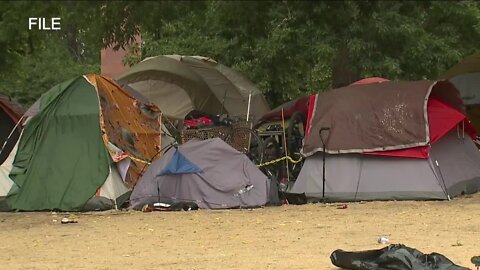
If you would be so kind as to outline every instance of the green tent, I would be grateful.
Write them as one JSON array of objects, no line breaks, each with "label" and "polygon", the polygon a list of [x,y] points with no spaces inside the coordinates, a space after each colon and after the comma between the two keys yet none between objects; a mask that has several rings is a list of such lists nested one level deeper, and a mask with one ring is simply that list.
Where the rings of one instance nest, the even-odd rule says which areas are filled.
[{"label": "green tent", "polygon": [[[122,144],[113,140],[115,134],[110,134],[104,123],[108,123],[109,106],[104,94],[117,92],[126,99],[135,100],[112,81],[100,76],[89,75],[78,77],[60,84],[47,91],[26,114],[27,119],[19,140],[7,159],[0,167],[0,197],[2,210],[20,210],[24,211],[45,210],[77,211],[88,210],[101,210],[114,208],[127,198],[129,192],[128,183],[124,183],[126,174],[113,161],[122,161],[113,159],[109,149],[115,146],[119,149]],[[129,163],[128,170],[132,169],[133,162],[129,159],[131,151],[120,151]],[[116,106],[118,114],[126,114],[127,108]],[[159,137],[158,128],[156,135],[153,131],[148,134]],[[112,99],[115,106],[117,100]],[[160,142],[150,145],[154,147]]]}]

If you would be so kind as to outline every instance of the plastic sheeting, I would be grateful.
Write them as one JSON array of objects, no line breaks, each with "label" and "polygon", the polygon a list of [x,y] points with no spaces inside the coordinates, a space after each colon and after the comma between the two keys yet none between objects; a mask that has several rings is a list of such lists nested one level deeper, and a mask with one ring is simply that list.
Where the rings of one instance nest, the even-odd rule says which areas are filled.
[{"label": "plastic sheeting", "polygon": [[351,252],[342,250],[336,250],[331,254],[330,259],[334,265],[343,269],[354,270],[468,270],[470,269],[454,264],[453,262],[443,255],[438,253],[424,254],[416,249],[399,244],[393,244],[381,249],[355,252]]}]

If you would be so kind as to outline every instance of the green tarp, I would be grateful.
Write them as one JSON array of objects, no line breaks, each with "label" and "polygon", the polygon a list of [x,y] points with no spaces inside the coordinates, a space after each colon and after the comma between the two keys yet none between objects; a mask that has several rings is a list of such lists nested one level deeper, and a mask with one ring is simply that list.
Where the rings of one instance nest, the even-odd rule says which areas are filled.
[{"label": "green tarp", "polygon": [[102,139],[99,122],[99,103],[95,88],[82,76],[58,85],[42,96],[40,104],[40,112],[31,119],[29,124],[24,128],[10,176],[16,186],[12,188],[7,197],[7,203],[11,209],[34,210],[40,210],[53,209],[67,211],[79,211],[105,181],[109,173],[109,166],[111,161]]}]

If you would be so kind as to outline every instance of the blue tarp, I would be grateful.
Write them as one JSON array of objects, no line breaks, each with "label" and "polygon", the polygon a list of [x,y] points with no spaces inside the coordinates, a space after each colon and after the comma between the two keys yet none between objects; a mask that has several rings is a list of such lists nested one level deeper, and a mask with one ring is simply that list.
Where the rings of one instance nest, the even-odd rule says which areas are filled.
[{"label": "blue tarp", "polygon": [[175,150],[175,152],[172,157],[169,163],[168,164],[157,176],[167,175],[174,174],[197,173],[202,172],[202,171],[199,167],[194,164],[189,160],[182,154],[177,150]]}]

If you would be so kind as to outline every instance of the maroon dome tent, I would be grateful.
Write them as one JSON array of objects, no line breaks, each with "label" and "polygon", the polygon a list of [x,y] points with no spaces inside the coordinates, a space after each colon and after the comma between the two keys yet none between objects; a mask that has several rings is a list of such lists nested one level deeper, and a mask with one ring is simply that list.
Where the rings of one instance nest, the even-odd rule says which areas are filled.
[{"label": "maroon dome tent", "polygon": [[[466,116],[465,107],[455,86],[447,81],[430,81],[425,80],[412,82],[387,82],[347,86],[316,95],[312,98],[312,112],[307,123],[308,133],[305,138],[302,153],[307,157],[297,180],[291,191],[295,193],[306,193],[307,197],[322,198],[333,201],[381,200],[406,199],[447,199],[460,194],[476,192],[480,190],[480,154],[472,140],[477,135]],[[326,160],[322,160],[323,148],[322,138],[325,144]],[[324,191],[322,180],[324,174],[327,179]],[[320,138],[320,130],[327,130]],[[326,173],[321,170],[326,165]]]}]

